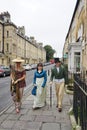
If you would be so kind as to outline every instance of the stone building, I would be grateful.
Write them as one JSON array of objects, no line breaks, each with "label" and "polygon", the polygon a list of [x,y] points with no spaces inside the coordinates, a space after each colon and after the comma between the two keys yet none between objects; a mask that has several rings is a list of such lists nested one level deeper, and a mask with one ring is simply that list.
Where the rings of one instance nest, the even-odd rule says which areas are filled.
[{"label": "stone building", "polygon": [[[86,61],[87,57],[87,0],[77,0],[73,15],[71,21],[68,32],[66,37],[64,46],[63,51],[63,57],[64,61],[64,62],[68,64],[68,70],[73,73],[73,72],[77,72],[77,71],[81,72],[85,71],[83,72],[87,73],[87,59]],[[66,54],[67,56],[68,57],[64,57]]]},{"label": "stone building", "polygon": [[41,44],[37,43],[34,37],[29,37],[25,35],[25,28],[24,26],[20,27],[18,27],[12,22],[11,21],[11,17],[9,13],[10,12],[4,12],[0,14],[0,65],[8,65],[12,64],[12,59],[19,57],[23,58],[25,61],[25,63],[33,64],[34,63],[42,62],[46,62],[46,52],[43,47],[43,46],[42,42]]}]

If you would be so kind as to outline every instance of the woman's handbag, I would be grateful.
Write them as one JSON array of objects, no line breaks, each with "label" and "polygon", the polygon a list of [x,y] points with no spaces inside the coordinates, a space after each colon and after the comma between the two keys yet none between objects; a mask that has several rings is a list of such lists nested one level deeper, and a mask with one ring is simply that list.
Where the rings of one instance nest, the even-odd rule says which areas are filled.
[{"label": "woman's handbag", "polygon": [[[20,93],[18,83],[17,84],[13,83],[12,84],[12,80],[10,86],[11,95],[14,96],[15,93],[16,97],[16,101],[19,102],[20,102]],[[15,71],[15,69],[12,70],[12,75],[14,79],[15,82],[17,80],[16,76],[17,78]]]},{"label": "woman's handbag", "polygon": [[32,95],[36,96],[37,86],[34,86],[31,92],[32,94]]},{"label": "woman's handbag", "polygon": [[11,96],[13,96],[13,93],[16,93],[16,86],[12,83],[12,79],[10,83],[10,88]]}]

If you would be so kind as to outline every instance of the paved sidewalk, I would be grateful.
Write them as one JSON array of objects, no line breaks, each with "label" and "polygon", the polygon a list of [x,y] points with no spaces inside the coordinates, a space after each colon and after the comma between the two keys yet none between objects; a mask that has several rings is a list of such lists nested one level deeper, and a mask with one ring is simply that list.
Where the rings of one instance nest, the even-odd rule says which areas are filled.
[{"label": "paved sidewalk", "polygon": [[23,102],[21,112],[18,114],[16,114],[15,110],[14,105],[12,106],[0,116],[0,130],[72,130],[71,125],[68,113],[69,109],[71,106],[72,96],[68,95],[69,94],[64,94],[63,106],[63,110],[60,114],[58,111],[56,107],[56,99],[54,87],[52,89],[52,107],[50,107],[50,91],[49,93],[50,88],[48,86],[47,91],[47,105],[44,107],[40,109],[36,110],[32,110],[33,102],[33,96],[32,96],[29,91],[29,94],[25,99]]}]

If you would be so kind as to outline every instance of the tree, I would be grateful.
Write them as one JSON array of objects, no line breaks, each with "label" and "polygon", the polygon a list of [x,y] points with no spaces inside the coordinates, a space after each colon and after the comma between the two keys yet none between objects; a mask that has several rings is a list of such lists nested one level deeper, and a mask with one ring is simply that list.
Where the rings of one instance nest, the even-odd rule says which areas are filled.
[{"label": "tree", "polygon": [[47,62],[51,59],[52,59],[55,52],[56,52],[50,45],[46,45],[47,46],[44,46],[45,51],[46,49],[46,58]]}]

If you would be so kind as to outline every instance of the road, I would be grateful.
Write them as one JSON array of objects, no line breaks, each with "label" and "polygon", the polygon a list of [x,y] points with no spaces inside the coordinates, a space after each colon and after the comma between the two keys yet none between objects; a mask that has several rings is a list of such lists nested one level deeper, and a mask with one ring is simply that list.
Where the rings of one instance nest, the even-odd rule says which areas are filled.
[{"label": "road", "polygon": [[[10,77],[9,76],[7,77],[0,77],[0,113],[2,111],[7,107],[13,102],[10,94]],[[26,83],[27,87],[25,88],[26,92],[28,88],[29,90],[29,85],[32,84],[33,78],[33,77],[35,70],[29,70],[31,71],[26,71]],[[50,70],[51,69],[53,65],[47,65],[49,66],[45,66],[44,69],[46,70]]]}]

